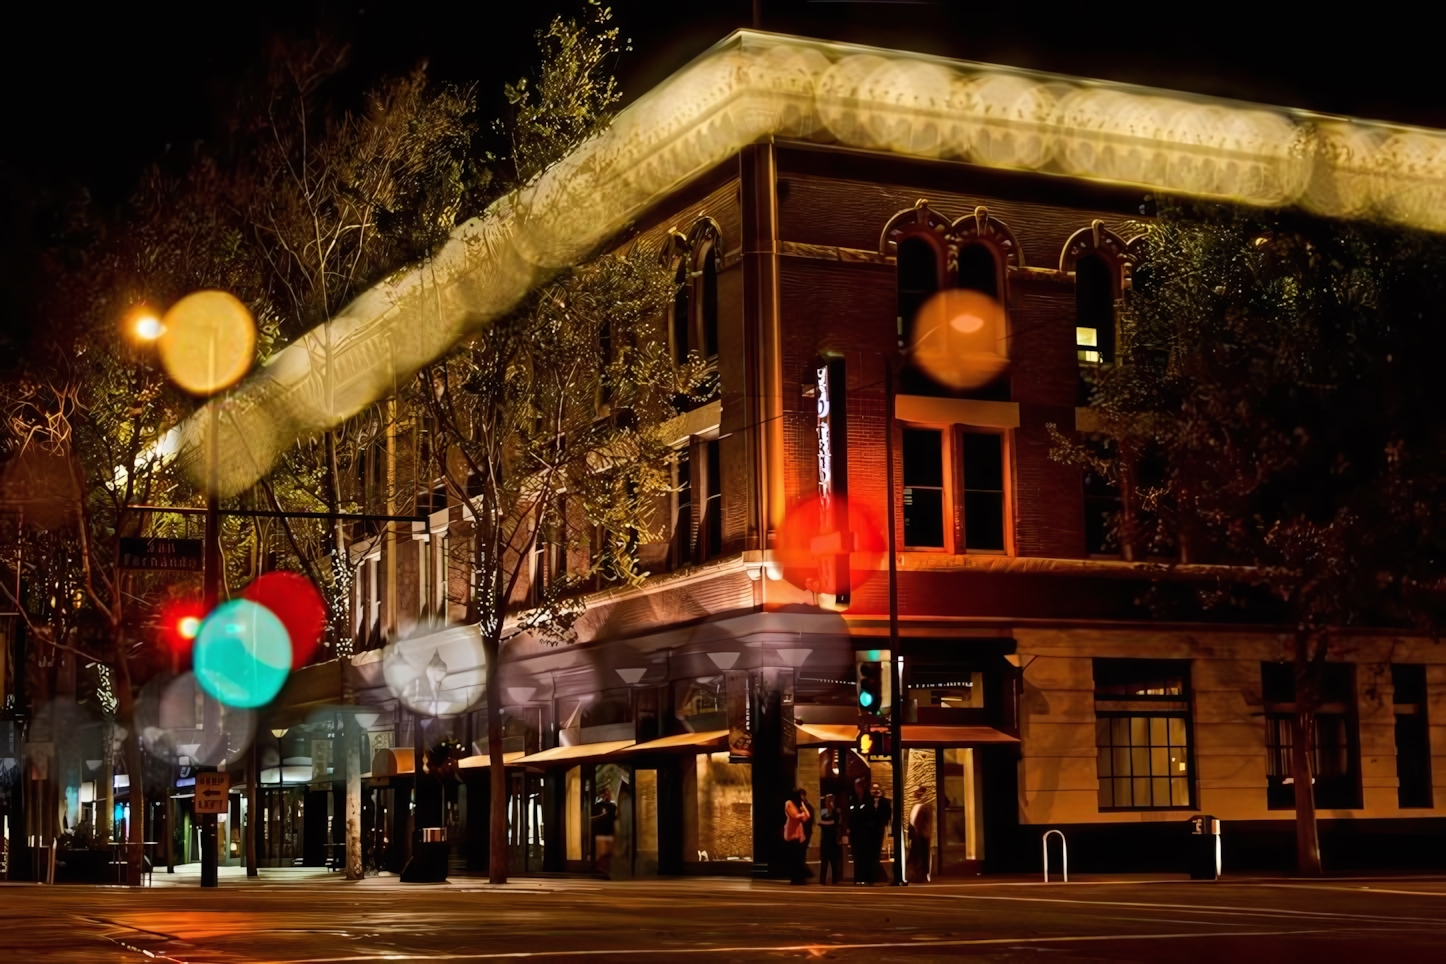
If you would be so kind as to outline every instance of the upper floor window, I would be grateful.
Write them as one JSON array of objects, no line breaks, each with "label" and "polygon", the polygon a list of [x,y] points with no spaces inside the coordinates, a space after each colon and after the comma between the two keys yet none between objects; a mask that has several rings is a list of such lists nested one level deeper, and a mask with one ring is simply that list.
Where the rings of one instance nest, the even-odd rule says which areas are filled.
[{"label": "upper floor window", "polygon": [[1090,363],[1109,363],[1114,360],[1115,324],[1114,308],[1115,298],[1115,283],[1112,269],[1101,256],[1092,254],[1080,258],[1076,264],[1076,342],[1079,361]]},{"label": "upper floor window", "polygon": [[702,330],[702,341],[705,357],[709,359],[716,358],[719,352],[719,307],[718,302],[717,253],[711,244],[702,251],[700,270],[700,319]]},{"label": "upper floor window", "polygon": [[945,506],[943,433],[935,429],[905,428],[902,433],[904,546],[914,548],[945,548]]},{"label": "upper floor window", "polygon": [[1001,434],[965,431],[962,435],[962,458],[964,543],[966,550],[989,551],[1005,551],[1005,483],[1004,438]]},{"label": "upper floor window", "polygon": [[686,359],[691,347],[690,329],[691,323],[690,307],[691,281],[689,274],[687,257],[682,257],[679,261],[675,278],[676,289],[673,302],[670,329],[672,348],[672,356],[675,363],[682,364]]},{"label": "upper floor window", "polygon": [[897,328],[900,339],[905,344],[911,343],[913,326],[923,305],[943,286],[940,270],[941,256],[936,243],[923,235],[914,234],[903,238],[897,243]]},{"label": "upper floor window", "polygon": [[997,300],[1000,296],[998,281],[999,268],[997,260],[992,250],[983,243],[965,244],[958,252],[958,287],[977,291]]}]

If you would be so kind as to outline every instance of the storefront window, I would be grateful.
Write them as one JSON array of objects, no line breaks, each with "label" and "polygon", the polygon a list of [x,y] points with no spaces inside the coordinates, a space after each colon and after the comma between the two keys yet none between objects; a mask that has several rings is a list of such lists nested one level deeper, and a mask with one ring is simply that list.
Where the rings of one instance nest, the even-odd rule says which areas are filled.
[{"label": "storefront window", "polygon": [[697,756],[698,861],[752,860],[752,773],[750,765],[730,763],[726,752]]}]

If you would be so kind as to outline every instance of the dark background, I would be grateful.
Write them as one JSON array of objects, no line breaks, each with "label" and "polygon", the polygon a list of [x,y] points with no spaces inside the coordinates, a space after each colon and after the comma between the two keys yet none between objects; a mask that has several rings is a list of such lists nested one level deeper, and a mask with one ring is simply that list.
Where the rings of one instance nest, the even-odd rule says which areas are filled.
[{"label": "dark background", "polygon": [[[380,74],[403,71],[426,57],[434,77],[479,83],[484,115],[501,112],[500,84],[516,78],[536,61],[532,34],[556,13],[579,10],[585,0],[374,0],[167,5],[112,3],[91,8],[54,1],[13,8],[0,62],[8,108],[0,162],[11,176],[50,183],[83,180],[103,199],[126,193],[141,168],[212,133],[236,81],[257,62],[268,35],[328,32],[353,44],[354,64],[348,79],[359,89]],[[1437,42],[1428,24],[1401,19],[1406,7],[1380,5],[1395,17],[1363,18],[1372,5],[1301,4],[1286,12],[1266,2],[1133,4],[1086,2],[1063,5],[947,0],[905,3],[898,0],[761,0],[766,29],[1419,124],[1446,127]],[[645,90],[752,17],[752,0],[613,0],[614,19],[635,48],[618,67],[626,95]]]},{"label": "dark background", "polygon": [[[8,8],[1,68],[6,104],[0,150],[0,353],[11,354],[23,341],[8,337],[34,324],[16,317],[35,294],[32,255],[65,205],[83,197],[101,208],[121,203],[149,164],[180,167],[196,141],[215,136],[242,77],[257,66],[270,36],[324,33],[351,43],[354,64],[338,83],[343,97],[355,97],[379,76],[407,70],[425,59],[434,78],[477,83],[483,118],[503,113],[502,84],[531,69],[537,60],[533,33],[558,13],[578,12],[586,0],[301,0],[189,5],[117,3],[89,7],[52,1]],[[962,0],[761,0],[764,29],[1446,128],[1435,35],[1427,23],[1408,21],[1403,7],[1317,4],[1280,11],[1263,2],[1024,4]],[[617,66],[625,96],[644,91],[753,17],[753,0],[613,0],[614,21],[634,47]]]}]

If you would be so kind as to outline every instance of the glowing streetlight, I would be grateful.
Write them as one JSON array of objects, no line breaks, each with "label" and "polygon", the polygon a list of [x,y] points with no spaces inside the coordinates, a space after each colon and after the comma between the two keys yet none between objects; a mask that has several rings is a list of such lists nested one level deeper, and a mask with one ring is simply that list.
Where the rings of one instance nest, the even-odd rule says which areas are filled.
[{"label": "glowing streetlight", "polygon": [[160,338],[165,332],[166,328],[158,318],[150,314],[145,314],[136,319],[133,325],[133,332],[139,338],[145,341],[154,341]]}]

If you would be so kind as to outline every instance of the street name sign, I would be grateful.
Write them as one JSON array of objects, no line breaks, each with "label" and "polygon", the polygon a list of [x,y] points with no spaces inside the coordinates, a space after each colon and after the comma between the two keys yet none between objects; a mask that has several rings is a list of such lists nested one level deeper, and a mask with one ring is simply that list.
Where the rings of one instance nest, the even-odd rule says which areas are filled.
[{"label": "street name sign", "polygon": [[120,543],[120,567],[124,569],[147,570],[202,571],[202,539],[161,538],[143,538],[121,538]]},{"label": "street name sign", "polygon": [[222,772],[203,771],[197,773],[195,779],[194,814],[219,814],[228,812],[229,774]]}]

